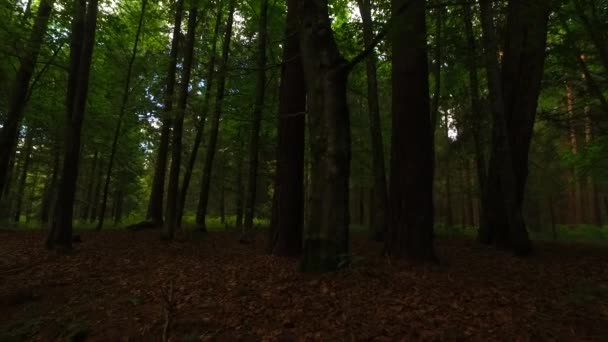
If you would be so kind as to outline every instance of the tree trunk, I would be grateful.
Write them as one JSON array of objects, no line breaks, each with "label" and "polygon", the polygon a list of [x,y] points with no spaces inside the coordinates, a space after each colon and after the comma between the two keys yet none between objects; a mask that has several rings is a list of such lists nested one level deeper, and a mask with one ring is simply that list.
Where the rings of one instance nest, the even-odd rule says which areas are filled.
[{"label": "tree trunk", "polygon": [[298,25],[297,0],[288,0],[285,40],[283,51],[283,64],[281,74],[281,82],[279,92],[279,110],[277,156],[271,228],[271,241],[270,252],[275,255],[286,256],[297,256],[301,254],[302,248],[304,209],[304,167],[306,88],[300,55]]},{"label": "tree trunk", "polygon": [[215,102],[214,114],[212,120],[212,125],[206,153],[202,179],[200,196],[197,210],[196,223],[199,230],[204,232],[206,229],[205,219],[207,212],[211,178],[213,167],[213,163],[217,147],[220,122],[223,106],[225,86],[227,75],[228,60],[230,52],[230,43],[231,41],[236,0],[230,0],[229,5],[229,11],[222,47],[222,56],[220,62],[218,73],[218,85]]},{"label": "tree trunk", "polygon": [[172,239],[174,234],[175,226],[179,226],[179,194],[179,174],[181,165],[182,145],[183,125],[189,92],[189,87],[192,70],[196,32],[198,8],[198,1],[192,1],[188,19],[187,32],[181,81],[181,89],[179,89],[179,97],[177,107],[174,114],[172,138],[172,150],[167,197],[167,202],[166,219],[163,226],[162,237],[165,239]]},{"label": "tree trunk", "polygon": [[97,180],[99,153],[97,150],[95,150],[91,164],[91,167],[88,174],[88,184],[87,186],[85,203],[81,210],[80,215],[80,220],[84,222],[84,221],[88,220],[90,210],[91,210],[95,187]]},{"label": "tree trunk", "polygon": [[391,0],[394,24],[391,34],[393,66],[392,71],[392,131],[390,192],[389,197],[391,222],[388,237],[385,243],[385,250],[389,255],[427,261],[436,261],[433,243],[434,209],[433,204],[433,141],[431,123],[428,72],[428,64],[426,36],[426,1],[414,1],[406,11],[398,11],[408,0]]},{"label": "tree trunk", "polygon": [[19,178],[19,182],[18,189],[16,195],[16,202],[14,214],[14,222],[18,224],[20,220],[23,198],[25,194],[25,187],[30,164],[31,162],[31,155],[33,146],[34,130],[32,127],[28,127],[27,131],[24,145],[23,150],[23,162],[21,170],[21,174]]},{"label": "tree trunk", "polygon": [[19,128],[24,115],[29,87],[36,64],[46,33],[51,12],[54,4],[54,0],[41,0],[39,5],[37,14],[25,51],[25,55],[21,57],[21,62],[13,85],[5,120],[2,124],[0,131],[0,200],[3,195],[7,186],[7,177],[11,166],[10,161],[14,153],[17,143]]},{"label": "tree trunk", "polygon": [[209,107],[213,87],[215,79],[215,69],[216,63],[217,43],[222,17],[222,8],[220,5],[218,9],[211,46],[212,46],[209,62],[207,66],[205,87],[205,93],[198,123],[192,149],[188,163],[184,173],[181,190],[179,193],[178,212],[177,222],[180,226],[181,223],[185,207],[186,198],[193,171],[204,132],[204,127]]},{"label": "tree trunk", "polygon": [[53,154],[54,156],[51,176],[47,183],[44,193],[42,203],[41,205],[40,220],[43,226],[49,222],[51,214],[53,211],[53,203],[55,203],[54,197],[55,197],[59,174],[60,171],[61,157],[60,149],[58,140],[56,140],[54,144],[54,149]]},{"label": "tree trunk", "polygon": [[297,9],[300,19],[300,43],[303,66],[308,92],[308,113],[312,162],[310,203],[305,237],[301,270],[307,272],[320,272],[334,270],[340,266],[340,256],[349,252],[349,187],[351,152],[350,120],[347,102],[346,88],[350,65],[340,53],[333,36],[327,3],[323,1],[299,0]]},{"label": "tree trunk", "polygon": [[266,56],[268,9],[268,0],[261,0],[261,3],[258,32],[258,48],[256,92],[252,118],[252,124],[249,151],[249,157],[248,180],[246,193],[244,226],[242,232],[241,240],[248,241],[252,239],[251,233],[252,233],[256,199],[259,157],[259,151],[260,129],[262,118],[262,112],[264,108],[264,98],[266,90]]},{"label": "tree trunk", "polygon": [[108,194],[111,178],[115,157],[117,151],[118,143],[121,132],[121,128],[129,97],[133,66],[137,53],[137,49],[144,19],[147,0],[142,0],[140,15],[136,33],[135,40],[130,58],[128,62],[125,84],[123,91],[121,105],[119,110],[118,121],[116,126],[106,173],[102,197],[101,207],[99,213],[99,218],[96,230],[101,230],[104,223],[105,213],[107,204]]},{"label": "tree trunk", "polygon": [[236,195],[235,212],[236,210],[235,225],[236,229],[241,230],[243,226],[244,199],[243,178],[243,174],[244,144],[242,140],[239,145],[237,164]]},{"label": "tree trunk", "polygon": [[[57,198],[62,203],[56,205],[56,212],[47,241],[47,247],[68,250],[72,248],[72,230],[73,208],[79,164],[80,150],[81,130],[85,112],[93,50],[95,45],[95,34],[98,10],[98,0],[91,0],[87,7],[84,0],[75,0],[74,15],[72,30],[72,45],[69,81],[73,81],[73,98],[68,97],[66,110],[68,122],[66,127],[65,154],[61,180]],[[68,96],[71,96],[70,86],[68,86]]]},{"label": "tree trunk", "polygon": [[536,114],[536,110],[544,64],[549,2],[545,0],[532,2],[513,0],[508,3],[507,30],[501,76],[497,58],[498,46],[494,31],[491,1],[483,0],[481,4],[483,37],[493,119],[493,141],[484,201],[484,223],[480,231],[480,241],[511,249],[518,255],[529,254],[532,249],[523,218],[522,211],[523,201],[528,171],[528,153]]},{"label": "tree trunk", "polygon": [[[571,171],[571,184],[572,188],[571,205],[571,213],[575,214],[571,224],[581,224],[583,215],[582,197],[581,194],[582,192],[580,179],[578,171],[575,167],[572,167]],[[570,120],[569,125],[569,137],[570,151],[574,156],[578,155],[578,139],[576,129],[573,122],[574,120],[573,116],[574,104],[574,96],[572,87],[568,84],[566,86],[566,109]]]},{"label": "tree trunk", "polygon": [[[371,142],[374,183],[374,198],[371,204],[372,208],[371,227],[375,240],[379,241],[383,239],[387,229],[388,196],[387,191],[386,170],[384,156],[384,152],[378,95],[377,66],[377,57],[373,51],[366,59],[367,94]],[[358,4],[363,24],[363,33],[364,43],[367,47],[372,44],[374,36],[373,29],[373,23],[371,13],[372,7],[371,0],[358,0]]]},{"label": "tree trunk", "polygon": [[482,129],[483,115],[479,91],[479,79],[477,67],[477,51],[474,31],[473,30],[473,18],[470,5],[464,5],[464,15],[465,31],[467,42],[467,61],[469,76],[469,85],[471,100],[471,128],[475,149],[475,159],[480,198],[483,196],[486,179],[486,164],[483,140],[482,135]]},{"label": "tree trunk", "polygon": [[182,18],[183,14],[184,0],[177,0],[176,4],[173,29],[173,35],[171,47],[165,92],[162,123],[161,135],[155,167],[151,194],[148,207],[147,218],[152,224],[159,226],[163,224],[163,205],[165,181],[167,163],[172,122],[171,117],[173,113],[174,91],[176,80],[176,73],[178,58],[178,53],[180,42]]}]

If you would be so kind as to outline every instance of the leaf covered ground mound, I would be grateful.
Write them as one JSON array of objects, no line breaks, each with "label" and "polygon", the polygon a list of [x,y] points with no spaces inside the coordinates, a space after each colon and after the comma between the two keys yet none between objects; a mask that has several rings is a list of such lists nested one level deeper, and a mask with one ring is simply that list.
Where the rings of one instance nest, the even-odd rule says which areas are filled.
[{"label": "leaf covered ground mound", "polygon": [[362,237],[354,237],[352,265],[336,273],[316,275],[298,273],[296,260],[265,255],[262,233],[252,245],[239,244],[237,233],[191,234],[171,243],[161,241],[157,231],[82,233],[82,240],[68,256],[43,250],[44,232],[25,232],[3,231],[0,237],[0,340],[31,340],[152,341],[161,339],[169,318],[166,337],[173,341],[222,340],[378,340],[604,340],[608,339],[608,249],[596,246],[540,244],[534,257],[523,259],[461,239],[440,239],[436,244],[441,265],[416,265],[380,256],[381,245]]}]

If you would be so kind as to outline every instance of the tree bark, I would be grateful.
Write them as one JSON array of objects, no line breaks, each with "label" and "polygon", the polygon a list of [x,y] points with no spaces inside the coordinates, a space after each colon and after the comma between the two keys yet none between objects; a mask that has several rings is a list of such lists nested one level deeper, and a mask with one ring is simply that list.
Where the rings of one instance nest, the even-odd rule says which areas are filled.
[{"label": "tree bark", "polygon": [[[371,52],[366,60],[367,94],[372,154],[374,185],[374,198],[372,204],[371,219],[373,236],[375,240],[379,241],[383,239],[387,229],[388,197],[387,191],[386,170],[384,156],[384,152],[378,95],[377,66],[377,58],[375,53]],[[374,35],[373,30],[373,22],[371,14],[372,4],[372,0],[358,0],[358,3],[363,25],[363,33],[364,43],[367,47],[372,44]]]},{"label": "tree bark", "polygon": [[480,241],[484,243],[493,243],[497,246],[510,249],[519,255],[529,254],[533,249],[528,236],[522,212],[523,201],[528,171],[528,153],[532,136],[537,104],[544,65],[546,38],[549,9],[549,0],[530,2],[518,0],[509,1],[507,20],[507,30],[501,74],[497,58],[498,44],[495,38],[491,1],[485,0],[481,2],[483,37],[493,119],[493,141],[484,199],[484,223],[480,230]]},{"label": "tree bark", "polygon": [[119,110],[118,121],[115,129],[114,136],[111,148],[110,157],[105,177],[105,181],[103,190],[101,206],[99,213],[99,218],[96,230],[98,231],[102,229],[105,217],[105,213],[107,204],[108,194],[111,178],[115,157],[121,132],[121,128],[131,89],[130,88],[133,66],[137,53],[137,49],[145,15],[147,0],[142,0],[140,15],[136,33],[135,40],[130,58],[128,62],[127,71],[122,97],[121,105]]},{"label": "tree bark", "polygon": [[334,270],[340,266],[340,256],[349,253],[349,186],[351,151],[350,118],[347,103],[346,87],[348,75],[351,67],[341,54],[333,37],[327,2],[320,0],[299,0],[297,6],[297,12],[300,18],[300,45],[304,72],[308,93],[308,119],[312,162],[310,203],[301,265],[301,270],[307,272],[320,272]]},{"label": "tree bark", "polygon": [[[95,43],[95,34],[98,10],[98,0],[90,0],[88,7],[84,0],[75,0],[74,15],[72,30],[72,39],[71,64],[69,80],[73,82],[73,98],[68,97],[66,102],[68,105],[66,109],[68,122],[66,127],[65,154],[61,180],[57,198],[62,203],[56,205],[56,211],[47,241],[47,247],[68,250],[72,249],[72,230],[73,208],[79,164],[82,122],[84,118],[93,50]],[[68,86],[68,96],[71,96],[70,86]]]},{"label": "tree bark", "polygon": [[175,227],[180,225],[178,204],[179,198],[179,176],[181,164],[182,146],[183,125],[189,93],[189,87],[194,56],[194,47],[196,34],[197,16],[199,10],[197,1],[192,1],[188,19],[186,39],[181,81],[181,89],[179,89],[179,96],[177,106],[175,110],[173,123],[171,161],[167,194],[167,202],[166,219],[163,226],[162,237],[165,239],[172,239],[174,235]]},{"label": "tree bark", "polygon": [[178,53],[180,42],[182,18],[183,14],[184,0],[176,0],[176,4],[173,29],[173,35],[169,59],[164,100],[161,134],[160,142],[157,155],[151,193],[148,207],[147,218],[154,225],[161,226],[163,222],[163,206],[166,171],[172,122],[171,118],[175,93],[176,73],[178,58]]},{"label": "tree bark", "polygon": [[428,261],[436,260],[433,243],[434,208],[433,203],[433,141],[431,123],[428,72],[428,64],[426,36],[426,1],[414,1],[406,11],[399,11],[408,0],[392,0],[391,5],[395,23],[391,35],[393,65],[392,70],[392,131],[390,192],[389,197],[391,222],[388,237],[385,243],[385,250],[387,254],[398,257],[406,257],[417,260]]},{"label": "tree bark", "polygon": [[50,218],[53,211],[54,196],[55,196],[59,176],[61,161],[61,156],[59,144],[58,139],[55,139],[53,146],[53,163],[51,176],[47,183],[44,193],[42,202],[41,206],[40,219],[41,223],[43,226],[49,223]]},{"label": "tree bark", "polygon": [[275,255],[286,256],[299,256],[302,251],[302,246],[304,211],[304,167],[306,88],[300,53],[298,26],[297,0],[288,0],[286,24],[285,41],[283,49],[283,61],[279,94],[279,110],[277,156],[271,228],[271,239],[270,252]]},{"label": "tree bark", "polygon": [[41,0],[38,9],[35,21],[28,41],[26,45],[25,54],[20,61],[21,62],[13,85],[5,120],[2,124],[0,131],[0,200],[3,195],[7,186],[7,179],[11,164],[10,162],[16,148],[19,129],[23,118],[30,84],[37,61],[46,33],[50,16],[54,4],[54,0]]},{"label": "tree bark", "polygon": [[259,157],[259,151],[260,129],[262,118],[262,114],[264,107],[264,98],[266,91],[266,63],[267,59],[266,55],[268,11],[268,0],[261,0],[260,8],[258,34],[257,71],[256,90],[255,101],[253,111],[251,132],[249,150],[249,160],[248,179],[245,206],[245,217],[241,240],[247,242],[252,239],[253,222],[255,213]]},{"label": "tree bark", "polygon": [[215,101],[215,105],[210,135],[206,153],[202,179],[201,184],[201,189],[196,219],[197,228],[201,231],[206,231],[205,219],[207,212],[211,178],[213,163],[217,147],[219,131],[220,121],[223,109],[224,94],[227,75],[227,69],[230,50],[230,45],[232,34],[234,16],[236,1],[230,0],[229,5],[229,11],[222,47],[222,56],[220,62],[218,73],[218,86]]}]

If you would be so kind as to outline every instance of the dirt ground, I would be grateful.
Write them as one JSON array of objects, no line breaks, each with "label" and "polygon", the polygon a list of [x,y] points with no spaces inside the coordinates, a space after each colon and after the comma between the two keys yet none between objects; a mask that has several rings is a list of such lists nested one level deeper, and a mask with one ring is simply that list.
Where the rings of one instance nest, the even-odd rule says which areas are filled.
[{"label": "dirt ground", "polygon": [[608,340],[608,247],[554,244],[537,245],[537,254],[530,258],[521,259],[493,249],[479,246],[472,240],[439,239],[436,244],[441,265],[416,265],[380,256],[381,246],[362,237],[354,237],[352,265],[337,273],[317,275],[302,274],[297,271],[297,260],[269,256],[264,253],[265,244],[261,233],[253,245],[238,244],[236,233],[191,234],[176,243],[161,242],[157,231],[134,232],[118,231],[80,233],[83,240],[69,256],[43,250],[44,232],[1,231],[0,239],[0,341],[40,340],[107,341],[159,341],[165,338],[172,341],[291,340],[351,341],[358,340],[392,341],[397,340],[564,340]]}]

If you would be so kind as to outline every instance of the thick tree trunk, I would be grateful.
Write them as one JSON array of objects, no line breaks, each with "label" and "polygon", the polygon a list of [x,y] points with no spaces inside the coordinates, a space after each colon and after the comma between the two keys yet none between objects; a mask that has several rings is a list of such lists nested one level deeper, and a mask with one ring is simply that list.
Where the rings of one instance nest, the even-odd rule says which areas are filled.
[{"label": "thick tree trunk", "polygon": [[104,222],[109,189],[113,167],[118,145],[123,119],[128,101],[129,100],[130,88],[133,66],[137,53],[137,49],[145,15],[147,0],[142,0],[139,20],[136,32],[135,40],[130,58],[128,62],[125,84],[123,91],[121,105],[119,110],[118,121],[115,130],[107,170],[105,176],[105,180],[102,197],[101,207],[99,213],[99,220],[96,228],[98,231],[102,229]]},{"label": "thick tree trunk", "polygon": [[54,4],[54,0],[41,0],[38,9],[37,15],[28,41],[26,45],[25,54],[22,58],[12,89],[11,95],[9,98],[9,105],[6,115],[6,120],[2,124],[0,131],[0,200],[3,195],[7,186],[7,179],[11,164],[10,163],[16,147],[19,129],[23,118],[30,84],[36,64],[46,33],[51,12]]},{"label": "thick tree trunk", "polygon": [[[73,209],[79,165],[81,130],[85,112],[93,50],[95,45],[95,34],[98,10],[98,0],[91,0],[87,7],[83,0],[76,0],[74,8],[74,20],[72,32],[72,42],[74,50],[71,56],[70,80],[74,82],[73,98],[66,101],[68,105],[66,109],[68,122],[66,131],[65,154],[61,180],[57,198],[62,203],[56,205],[56,212],[47,241],[47,247],[69,250],[72,246],[72,229]],[[68,96],[72,94],[68,90]]]},{"label": "thick tree trunk", "polygon": [[298,21],[298,14],[296,10],[297,0],[289,0],[286,23],[285,43],[283,49],[283,62],[279,95],[279,106],[278,137],[276,170],[271,227],[271,239],[270,252],[275,255],[286,256],[296,256],[301,254],[302,244],[304,212],[304,165],[306,88],[300,55],[299,36],[297,29]]},{"label": "thick tree trunk", "polygon": [[517,254],[521,255],[530,253],[532,248],[522,215],[523,200],[528,171],[528,153],[531,140],[544,64],[549,2],[547,0],[531,2],[513,0],[508,3],[507,30],[501,76],[497,58],[498,46],[494,32],[491,1],[481,1],[483,34],[491,104],[494,120],[492,148],[484,201],[484,223],[480,232],[480,241],[511,249]]},{"label": "thick tree trunk", "polygon": [[192,149],[183,177],[181,191],[179,192],[178,213],[177,221],[180,226],[185,208],[185,203],[188,190],[203,135],[205,123],[208,112],[212,91],[215,79],[215,72],[217,47],[217,42],[222,19],[222,7],[219,5],[215,23],[213,36],[211,44],[212,48],[206,71],[205,93],[199,117]]},{"label": "thick tree trunk", "polygon": [[189,87],[194,56],[194,49],[196,33],[198,6],[197,1],[192,1],[188,21],[183,64],[182,68],[181,87],[178,100],[177,107],[175,111],[173,123],[171,161],[167,194],[167,203],[166,218],[163,226],[162,237],[165,239],[172,239],[174,234],[175,227],[180,225],[179,214],[179,176],[181,164],[182,146],[183,125],[189,93]]},{"label": "thick tree trunk", "polygon": [[207,213],[211,178],[213,167],[213,163],[217,147],[219,131],[220,121],[223,109],[224,94],[227,75],[228,60],[230,52],[230,45],[232,34],[235,7],[236,1],[230,0],[229,5],[229,11],[222,47],[222,56],[220,62],[218,74],[218,86],[215,101],[215,105],[210,135],[206,153],[202,179],[201,184],[201,189],[196,219],[197,228],[201,231],[206,231],[205,217]]},{"label": "thick tree trunk", "polygon": [[[378,94],[377,67],[377,56],[372,51],[366,60],[367,94],[372,154],[374,185],[374,198],[371,204],[372,208],[371,213],[371,226],[370,228],[374,235],[374,239],[378,241],[382,240],[387,229],[388,199],[384,148],[383,143]],[[364,43],[367,47],[372,44],[374,36],[373,29],[373,23],[371,14],[372,0],[358,0],[359,10],[362,18]]]},{"label": "thick tree trunk", "polygon": [[33,147],[34,130],[32,127],[28,127],[27,131],[24,145],[23,150],[23,160],[17,193],[16,194],[16,201],[14,215],[14,222],[18,223],[20,220],[23,198],[25,195],[25,187],[28,173],[31,161],[31,155]]},{"label": "thick tree trunk", "polygon": [[176,73],[178,58],[178,53],[180,42],[182,18],[183,14],[184,0],[177,0],[176,4],[173,29],[173,35],[169,60],[164,98],[164,103],[162,123],[160,143],[158,149],[153,180],[151,193],[148,207],[147,218],[152,224],[160,226],[163,222],[163,207],[165,180],[168,156],[172,122],[172,116],[176,78]]},{"label": "thick tree trunk", "polygon": [[266,91],[266,58],[268,7],[268,0],[261,0],[260,9],[258,33],[258,50],[256,92],[252,118],[252,124],[249,149],[249,161],[248,178],[245,207],[245,217],[241,240],[246,242],[252,239],[253,222],[255,210],[258,174],[259,154],[260,129],[262,118],[262,114],[264,107],[264,98]]},{"label": "thick tree trunk", "polygon": [[323,1],[300,0],[297,7],[300,18],[300,39],[301,53],[308,94],[308,113],[312,164],[310,201],[301,269],[306,272],[320,272],[338,269],[340,265],[340,256],[349,252],[349,186],[351,151],[350,121],[347,103],[346,87],[350,66],[340,53],[333,36],[327,3]]},{"label": "thick tree trunk", "polygon": [[390,192],[389,197],[391,219],[388,237],[385,243],[385,250],[389,255],[427,261],[435,260],[433,241],[434,210],[433,205],[433,141],[431,123],[428,72],[428,64],[426,36],[426,1],[414,1],[406,11],[398,11],[408,0],[391,0],[395,24],[391,33],[393,65],[392,70],[392,131]]}]

